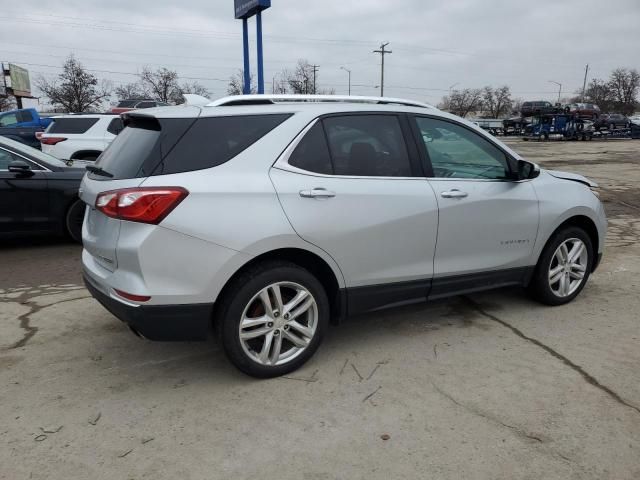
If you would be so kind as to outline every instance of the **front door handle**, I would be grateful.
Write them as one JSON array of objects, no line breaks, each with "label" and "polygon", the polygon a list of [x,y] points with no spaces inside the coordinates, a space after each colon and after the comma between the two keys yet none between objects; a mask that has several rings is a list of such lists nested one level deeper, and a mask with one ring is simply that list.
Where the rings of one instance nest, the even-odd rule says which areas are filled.
[{"label": "front door handle", "polygon": [[301,190],[299,193],[300,196],[304,198],[332,198],[336,196],[335,192],[321,188],[315,188],[310,190]]},{"label": "front door handle", "polygon": [[466,192],[461,191],[457,189],[451,189],[453,190],[442,192],[441,191],[441,196],[444,198],[464,198],[468,196],[468,193]]}]

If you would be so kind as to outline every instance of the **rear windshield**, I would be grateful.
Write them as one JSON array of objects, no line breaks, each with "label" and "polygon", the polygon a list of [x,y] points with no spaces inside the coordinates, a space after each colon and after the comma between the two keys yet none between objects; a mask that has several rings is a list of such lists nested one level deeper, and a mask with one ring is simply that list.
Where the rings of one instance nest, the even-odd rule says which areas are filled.
[{"label": "rear windshield", "polygon": [[114,176],[107,177],[90,174],[91,178],[98,180],[134,178],[169,174],[211,168],[227,162],[261,138],[288,118],[289,114],[212,117],[194,119],[175,118],[165,119],[131,116],[125,122],[125,128],[116,138],[97,160],[96,165]]},{"label": "rear windshield", "polygon": [[89,130],[94,124],[98,122],[99,118],[76,118],[70,117],[68,118],[56,118],[47,130],[46,133],[55,134],[82,134]]}]

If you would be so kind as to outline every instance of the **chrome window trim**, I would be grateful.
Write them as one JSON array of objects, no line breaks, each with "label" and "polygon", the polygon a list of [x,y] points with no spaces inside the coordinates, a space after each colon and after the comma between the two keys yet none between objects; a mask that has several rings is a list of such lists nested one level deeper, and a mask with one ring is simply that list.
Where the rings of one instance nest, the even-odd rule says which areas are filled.
[{"label": "chrome window trim", "polygon": [[292,141],[283,152],[272,166],[272,168],[315,177],[326,178],[355,179],[390,180],[423,180],[427,177],[421,176],[412,176],[408,177],[392,176],[361,176],[339,175],[332,175],[309,171],[290,165],[288,162],[293,152],[309,130],[317,123],[321,120],[320,116],[309,123]]}]

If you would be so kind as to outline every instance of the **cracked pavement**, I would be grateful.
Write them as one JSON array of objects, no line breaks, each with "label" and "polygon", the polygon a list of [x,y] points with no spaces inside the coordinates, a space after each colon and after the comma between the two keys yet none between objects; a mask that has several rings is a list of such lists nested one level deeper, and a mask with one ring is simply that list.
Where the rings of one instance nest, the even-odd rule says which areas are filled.
[{"label": "cracked pavement", "polygon": [[79,247],[53,240],[13,241],[0,246],[0,479],[210,479],[215,478],[392,479],[640,479],[640,271],[638,170],[640,142],[510,143],[524,155],[544,165],[585,174],[600,182],[611,225],[603,264],[574,304],[553,308],[537,305],[517,289],[488,292],[361,316],[331,331],[315,357],[302,369],[278,380],[255,381],[232,369],[215,343],[151,343],[138,338],[94,301],[80,284]]}]

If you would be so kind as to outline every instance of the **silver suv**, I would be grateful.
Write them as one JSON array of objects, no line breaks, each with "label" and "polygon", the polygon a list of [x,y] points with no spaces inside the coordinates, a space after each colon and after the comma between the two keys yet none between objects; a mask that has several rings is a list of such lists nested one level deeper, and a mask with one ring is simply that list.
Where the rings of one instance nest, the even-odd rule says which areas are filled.
[{"label": "silver suv", "polygon": [[309,359],[317,349],[330,321],[337,323],[348,316],[392,306],[510,285],[526,286],[539,301],[553,306],[574,300],[598,264],[604,245],[606,218],[592,182],[579,175],[540,169],[470,122],[423,104],[381,97],[261,96],[227,97],[203,107],[189,106],[152,109],[124,114],[125,127],[84,178],[80,196],[88,206],[83,228],[83,261],[86,286],[105,307],[143,337],[154,340],[201,340],[216,331],[230,360],[242,371],[259,378],[289,373]]}]

